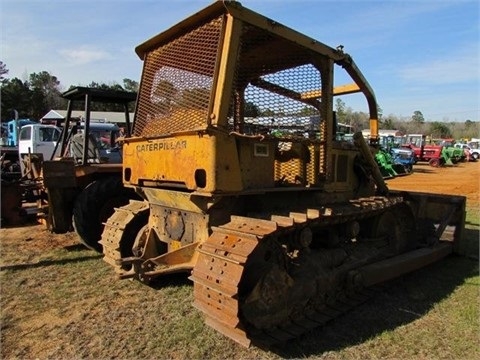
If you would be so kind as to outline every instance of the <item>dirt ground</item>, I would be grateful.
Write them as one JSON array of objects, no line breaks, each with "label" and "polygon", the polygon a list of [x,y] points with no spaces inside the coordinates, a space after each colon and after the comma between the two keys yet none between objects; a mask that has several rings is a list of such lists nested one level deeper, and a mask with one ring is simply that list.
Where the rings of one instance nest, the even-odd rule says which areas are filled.
[{"label": "dirt ground", "polygon": [[[122,322],[114,316],[125,317],[130,308],[147,309],[158,303],[159,293],[133,288],[132,284],[121,282],[112,283],[110,269],[101,262],[101,256],[80,246],[75,233],[59,235],[50,233],[43,224],[31,223],[23,226],[0,228],[0,278],[2,290],[2,346],[1,358],[51,358],[60,356],[83,358],[124,358],[143,351],[141,341],[127,352],[115,354],[107,353],[107,349],[123,347],[122,333],[125,329],[119,327]],[[477,223],[480,210],[480,162],[472,163],[460,163],[453,167],[434,168],[427,165],[415,165],[413,174],[388,180],[387,185],[391,189],[467,196],[467,213],[476,212]],[[184,318],[193,317],[197,322],[194,327],[199,329],[202,339],[196,346],[211,341],[224,342],[203,330],[202,319],[190,310],[185,310]],[[162,329],[161,334],[168,333],[176,334],[174,339],[164,339],[171,348],[180,352],[177,329]],[[102,335],[111,332],[119,341],[110,347],[94,342],[106,341]],[[207,349],[205,353],[182,353],[182,358],[204,358],[210,356]],[[99,281],[99,288],[110,288],[108,292],[95,293],[88,281]],[[154,316],[146,314],[142,319],[139,329],[158,326],[156,323],[143,323]],[[52,307],[58,312],[52,319],[35,319],[39,313],[50,314]],[[115,304],[120,308],[126,307],[125,313],[114,312],[113,321],[108,304]],[[20,279],[20,273],[27,268],[32,274]],[[185,309],[190,309],[191,299],[185,295]],[[172,316],[178,309],[173,312],[166,307],[164,318]],[[102,320],[109,327],[97,329],[101,323],[93,314]],[[88,266],[89,277],[75,275],[85,273],[83,266]],[[18,347],[17,336],[20,332],[22,339],[22,348]],[[69,312],[74,304],[69,301],[79,301],[80,306]],[[18,284],[4,284],[5,279],[14,279]],[[162,327],[182,321],[163,321]],[[132,325],[140,321],[133,312]],[[242,352],[230,357],[244,357],[248,354]],[[264,357],[265,353],[257,352],[257,358]],[[35,301],[45,308],[33,307]],[[97,328],[95,335],[87,332]],[[15,289],[24,289],[15,295]],[[26,296],[39,296],[37,300]],[[78,332],[84,335],[79,341]],[[30,287],[35,291],[28,295]],[[31,309],[24,305],[32,303]],[[99,273],[93,275],[92,268]],[[51,304],[45,300],[51,298]]]},{"label": "dirt ground", "polygon": [[411,175],[399,177],[387,180],[387,184],[389,188],[397,190],[405,190],[443,194],[462,195],[467,197],[467,208],[479,209],[480,197],[480,162],[463,162],[453,166],[448,166],[435,168],[423,163],[419,163],[414,166],[414,173]]}]

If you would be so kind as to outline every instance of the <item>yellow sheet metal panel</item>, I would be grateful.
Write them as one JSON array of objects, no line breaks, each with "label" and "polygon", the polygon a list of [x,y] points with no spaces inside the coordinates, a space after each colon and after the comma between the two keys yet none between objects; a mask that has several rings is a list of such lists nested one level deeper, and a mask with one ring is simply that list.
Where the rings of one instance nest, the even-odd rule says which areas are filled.
[{"label": "yellow sheet metal panel", "polygon": [[216,143],[211,151],[216,151],[215,176],[214,182],[204,190],[214,192],[234,192],[241,191],[243,188],[242,180],[236,142],[234,137],[223,133],[222,133],[215,136]]},{"label": "yellow sheet metal panel", "polygon": [[[233,138],[217,137],[203,133],[150,140],[136,141],[132,140],[124,144],[123,154],[124,158],[124,177],[126,182],[135,185],[173,187],[182,187],[187,189],[206,192],[225,191],[237,191],[241,189],[240,173]],[[217,153],[217,148],[222,150]]]},{"label": "yellow sheet metal panel", "polygon": [[131,170],[132,175],[131,179],[124,179],[131,183],[141,185],[145,182],[156,182],[171,186],[176,185],[182,185],[189,189],[194,189],[199,186],[195,183],[195,170],[202,169],[210,175],[213,168],[212,158],[209,154],[209,142],[205,137],[199,141],[198,136],[184,136],[182,137],[166,138],[153,140],[129,143],[124,145],[124,167]]},{"label": "yellow sheet metal panel", "polygon": [[274,162],[276,145],[276,141],[253,141],[250,139],[245,139],[239,138],[237,141],[238,145],[240,162],[242,169],[242,181],[245,189],[253,189],[274,187]]}]

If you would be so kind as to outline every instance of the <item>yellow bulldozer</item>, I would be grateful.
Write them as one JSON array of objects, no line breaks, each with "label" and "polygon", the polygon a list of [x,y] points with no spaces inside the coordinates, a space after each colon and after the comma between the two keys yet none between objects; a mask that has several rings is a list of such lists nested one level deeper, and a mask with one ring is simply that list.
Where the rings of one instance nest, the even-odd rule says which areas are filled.
[{"label": "yellow bulldozer", "polygon": [[[137,47],[136,52],[144,63],[136,107],[133,132],[123,142],[123,184],[142,198],[118,208],[105,224],[101,242],[105,259],[121,278],[134,278],[147,284],[164,275],[183,272],[193,280],[194,304],[205,316],[206,323],[244,346],[252,344],[266,345],[292,339],[366,300],[371,286],[388,280],[436,261],[455,251],[461,253],[465,216],[465,197],[392,191],[387,188],[373,156],[378,141],[377,106],[374,92],[352,59],[341,47],[333,48],[246,8],[236,1],[217,1]],[[360,133],[354,134],[354,143],[338,140],[333,105],[335,96],[362,93],[370,115],[371,139],[368,145]],[[351,82],[337,84],[336,79],[351,78]]]}]

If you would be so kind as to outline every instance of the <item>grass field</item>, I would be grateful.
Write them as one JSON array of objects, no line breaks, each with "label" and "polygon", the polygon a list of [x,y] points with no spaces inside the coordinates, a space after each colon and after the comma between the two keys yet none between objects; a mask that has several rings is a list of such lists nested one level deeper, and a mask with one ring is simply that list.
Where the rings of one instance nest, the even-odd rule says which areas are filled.
[{"label": "grass field", "polygon": [[150,288],[135,281],[117,280],[109,266],[102,261],[101,256],[76,244],[75,235],[51,235],[40,225],[11,229],[0,229],[1,243],[1,359],[8,359],[205,359],[269,359],[292,358],[319,359],[480,359],[479,286],[478,246],[480,223],[478,204],[469,203],[466,236],[470,242],[469,257],[453,256],[375,289],[374,296],[365,304],[296,340],[271,349],[243,348],[204,325],[201,315],[191,304],[193,299],[192,286],[186,276],[173,276]]}]

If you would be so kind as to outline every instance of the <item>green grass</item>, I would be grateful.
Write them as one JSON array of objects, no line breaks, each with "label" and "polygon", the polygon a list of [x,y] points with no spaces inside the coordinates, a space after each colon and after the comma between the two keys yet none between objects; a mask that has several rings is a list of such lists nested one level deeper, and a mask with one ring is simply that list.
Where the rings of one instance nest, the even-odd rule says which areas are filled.
[{"label": "green grass", "polygon": [[478,260],[480,251],[479,245],[480,239],[480,205],[470,206],[467,207],[465,223],[465,230],[464,239],[466,246],[466,254],[467,256]]},{"label": "green grass", "polygon": [[[453,256],[377,288],[373,297],[366,303],[320,328],[314,330],[297,339],[268,350],[256,348],[244,349],[205,325],[202,316],[192,305],[193,298],[192,287],[186,276],[173,276],[165,279],[154,288],[129,280],[116,280],[111,270],[95,252],[78,247],[68,248],[57,246],[43,251],[20,248],[21,241],[6,241],[2,236],[1,302],[1,359],[61,358],[65,359],[92,358],[115,358],[130,359],[153,358],[190,359],[269,359],[292,358],[322,359],[480,359],[479,327],[479,278],[478,258]],[[466,237],[478,246],[479,217],[468,213]]]}]

